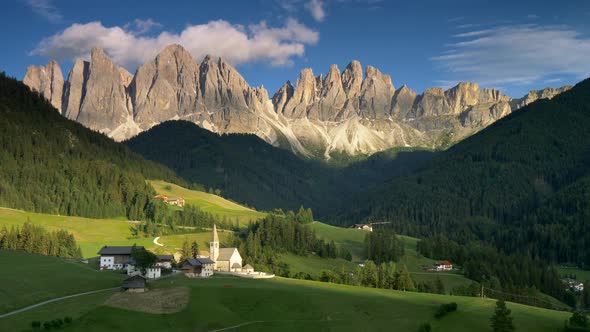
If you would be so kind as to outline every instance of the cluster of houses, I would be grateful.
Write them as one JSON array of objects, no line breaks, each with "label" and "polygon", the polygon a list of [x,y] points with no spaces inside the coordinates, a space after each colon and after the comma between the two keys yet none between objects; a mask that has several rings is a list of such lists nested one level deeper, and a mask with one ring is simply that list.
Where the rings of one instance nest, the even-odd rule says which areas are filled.
[{"label": "cluster of houses", "polygon": [[[177,271],[184,273],[184,275],[190,278],[205,277],[211,277],[215,272],[222,273],[229,273],[241,276],[271,277],[275,275],[266,275],[259,272],[255,272],[253,267],[249,265],[242,266],[243,260],[237,248],[220,248],[219,240],[216,226],[214,225],[211,239],[209,252],[201,252],[196,257],[186,259],[184,263]],[[124,281],[122,289],[133,292],[140,292],[145,291],[146,279],[156,279],[161,277],[162,269],[173,269],[174,255],[157,255],[157,262],[143,271],[136,267],[136,263],[132,256],[133,246],[104,246],[98,253],[100,257],[100,261],[99,265],[101,270],[125,270],[130,277]],[[136,250],[147,250],[142,246],[136,246]]]},{"label": "cluster of houses", "polygon": [[569,289],[576,292],[582,292],[584,289],[584,284],[574,279],[568,278],[563,278],[562,281],[566,287],[566,289]]},{"label": "cluster of houses", "polygon": [[432,264],[433,265],[425,266],[424,269],[427,272],[450,271],[453,270],[453,265],[450,261],[446,260],[441,260],[443,261],[437,261]]},{"label": "cluster of houses", "polygon": [[185,200],[181,197],[176,198],[163,195],[157,195],[152,198],[161,200],[170,205],[178,206],[179,207],[183,207],[185,204]]},{"label": "cluster of houses", "polygon": [[350,228],[367,231],[371,232],[376,228],[383,225],[392,223],[390,222],[372,222],[374,223],[360,224],[353,224]]}]

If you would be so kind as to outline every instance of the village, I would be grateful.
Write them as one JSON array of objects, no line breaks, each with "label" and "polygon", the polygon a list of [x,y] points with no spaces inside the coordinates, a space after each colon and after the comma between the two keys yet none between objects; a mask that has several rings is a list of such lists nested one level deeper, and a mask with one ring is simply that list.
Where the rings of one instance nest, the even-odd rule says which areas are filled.
[{"label": "village", "polygon": [[164,277],[165,272],[171,275],[181,273],[188,278],[207,278],[216,274],[258,279],[273,278],[274,274],[258,272],[249,264],[243,265],[243,259],[240,254],[238,248],[220,248],[220,244],[216,226],[214,224],[209,245],[210,251],[200,251],[193,257],[184,258],[180,261],[173,255],[155,255],[155,262],[147,266],[140,267],[139,263],[134,258],[134,251],[139,254],[150,253],[142,246],[103,246],[98,253],[100,258],[99,263],[100,270],[111,270],[125,272],[129,277],[122,282],[121,290],[131,292],[146,292],[148,279],[158,279]]}]

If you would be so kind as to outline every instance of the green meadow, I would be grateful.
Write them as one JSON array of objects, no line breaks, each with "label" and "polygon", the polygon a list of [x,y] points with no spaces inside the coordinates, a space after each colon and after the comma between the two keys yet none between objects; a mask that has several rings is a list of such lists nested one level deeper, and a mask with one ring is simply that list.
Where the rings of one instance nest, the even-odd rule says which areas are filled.
[{"label": "green meadow", "polygon": [[[189,279],[179,275],[150,283],[150,288],[166,294],[167,289],[188,288],[189,298],[187,306],[177,308],[174,313],[156,314],[145,312],[144,307],[150,304],[140,302],[141,297],[131,294],[124,294],[116,296],[130,296],[132,305],[124,309],[109,306],[104,302],[116,292],[99,293],[53,303],[5,318],[0,319],[0,331],[26,331],[33,320],[45,321],[68,316],[73,317],[73,323],[62,328],[61,331],[86,331],[90,332],[139,330],[144,331],[211,331],[237,326],[239,331],[323,331],[327,330],[348,331],[416,331],[422,322],[431,322],[434,331],[484,331],[489,329],[489,317],[493,314],[494,300],[375,289],[280,278],[257,280],[215,276],[208,279]],[[509,303],[517,331],[556,331],[563,326],[563,321],[569,317],[567,313]],[[33,278],[31,282],[38,282],[34,274],[36,258],[23,254],[15,257],[24,267],[18,272],[26,280]],[[458,311],[437,320],[432,316],[439,305],[452,301],[458,303]],[[60,275],[48,274],[45,288],[53,289],[57,293],[73,287],[60,281]],[[2,291],[17,286],[19,280],[3,280]],[[24,298],[33,299],[28,288],[24,287],[17,291]],[[63,268],[62,263],[51,262],[47,268],[54,267],[55,272]],[[87,271],[105,278],[114,273]],[[97,283],[87,282],[88,290]],[[46,260],[60,261],[54,258],[42,257]],[[84,274],[70,272],[77,277]]]},{"label": "green meadow", "polygon": [[[41,225],[48,230],[54,230],[65,229],[73,233],[82,250],[83,257],[88,258],[97,256],[97,252],[105,245],[118,246],[138,244],[158,253],[167,253],[172,254],[176,252],[176,248],[180,248],[185,240],[191,241],[197,241],[201,250],[208,250],[210,235],[209,231],[196,233],[168,235],[160,237],[158,242],[164,246],[155,245],[152,237],[134,237],[131,231],[134,222],[116,219],[94,219],[78,217],[43,214],[10,209],[0,208],[0,227],[22,226],[25,222],[29,221],[34,224]],[[220,232],[220,240],[223,241],[227,233]]]},{"label": "green meadow", "polygon": [[8,251],[0,250],[0,314],[53,298],[100,289],[118,286],[122,280],[122,276],[109,272],[104,273],[95,269],[91,266],[74,260],[68,260],[52,257],[22,253],[17,251]]},{"label": "green meadow", "polygon": [[148,181],[158,194],[165,195],[171,197],[181,197],[185,199],[186,204],[188,204],[199,207],[202,211],[210,213],[217,216],[230,218],[232,220],[238,217],[240,224],[244,226],[265,216],[265,213],[248,208],[223,198],[219,196],[200,191],[192,190],[170,183],[164,181],[154,180]]}]

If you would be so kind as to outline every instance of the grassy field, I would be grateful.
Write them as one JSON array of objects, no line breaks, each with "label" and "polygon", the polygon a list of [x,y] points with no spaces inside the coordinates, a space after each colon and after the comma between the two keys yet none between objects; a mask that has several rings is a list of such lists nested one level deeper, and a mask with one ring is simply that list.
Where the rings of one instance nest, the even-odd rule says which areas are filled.
[{"label": "grassy field", "polygon": [[109,272],[105,273],[98,271],[87,265],[75,261],[11,251],[0,250],[0,313],[4,313],[52,298],[120,285],[121,280],[120,276]]},{"label": "grassy field", "polygon": [[168,182],[156,180],[152,180],[150,183],[157,193],[171,197],[181,197],[185,199],[186,204],[197,206],[203,211],[222,217],[225,216],[233,220],[237,217],[241,225],[245,225],[265,216],[265,213],[254,210],[225,199],[219,196],[200,191],[190,190]]},{"label": "grassy field", "polygon": [[[420,324],[427,321],[431,322],[434,331],[484,331],[489,329],[489,317],[493,314],[494,300],[383,290],[278,278],[267,280],[256,280],[225,277],[214,277],[207,279],[188,279],[180,275],[151,283],[151,287],[164,292],[168,289],[188,288],[190,292],[188,305],[179,312],[168,314],[153,314],[139,311],[142,305],[134,305],[134,309],[119,309],[103,304],[111,294],[98,294],[55,303],[0,320],[0,331],[21,331],[27,328],[32,320],[51,320],[59,317],[70,316],[74,318],[73,323],[60,331],[129,331],[133,330],[150,331],[211,331],[239,325],[238,331],[393,331],[416,331]],[[570,314],[509,303],[517,331],[558,331]],[[457,302],[459,310],[439,320],[434,319],[433,314],[440,303]],[[138,300],[140,296],[124,294]]]},{"label": "grassy field", "polygon": [[367,231],[365,231],[349,228],[338,227],[315,221],[309,225],[315,232],[318,238],[330,241],[332,240],[339,246],[347,249],[351,252],[354,262],[361,262],[365,260],[364,247],[364,241]]},{"label": "grassy field", "polygon": [[[78,217],[50,215],[0,208],[0,226],[22,226],[28,219],[31,223],[41,225],[49,230],[65,229],[73,233],[82,250],[84,258],[95,257],[99,249],[105,245],[131,245],[135,244],[143,246],[157,253],[174,253],[176,248],[180,247],[185,239],[198,242],[201,250],[208,250],[210,236],[209,232],[162,236],[159,241],[164,247],[158,246],[153,243],[153,238],[133,238],[131,230],[133,223],[122,219],[94,219]],[[220,232],[220,241],[224,240],[227,233]]]}]

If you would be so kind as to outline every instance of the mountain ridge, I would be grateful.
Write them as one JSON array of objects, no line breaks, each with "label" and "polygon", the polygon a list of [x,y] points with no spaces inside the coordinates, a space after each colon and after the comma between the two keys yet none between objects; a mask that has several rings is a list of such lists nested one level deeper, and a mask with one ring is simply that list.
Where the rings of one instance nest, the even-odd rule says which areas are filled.
[{"label": "mountain ridge", "polygon": [[443,148],[478,131],[515,110],[541,98],[550,98],[570,88],[569,86],[533,91],[519,99],[513,99],[494,89],[481,88],[475,83],[461,83],[450,89],[428,88],[421,95],[404,85],[396,90],[390,76],[371,66],[366,66],[364,73],[360,62],[353,60],[341,72],[337,65],[332,65],[326,75],[315,75],[309,67],[302,70],[294,86],[289,80],[270,97],[265,87],[251,87],[235,68],[221,58],[205,57],[200,64],[182,46],[174,44],[165,48],[152,60],[141,65],[133,75],[117,65],[99,48],[92,48],[90,61],[76,60],[65,82],[58,64],[52,60],[44,67],[29,66],[24,81],[26,85],[42,94],[65,116],[118,141],[129,139],[159,123],[169,120],[187,120],[216,133],[245,133],[254,134],[273,145],[287,149],[299,155],[329,160],[334,152],[352,156],[368,155],[394,147]]}]

